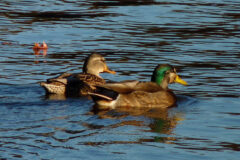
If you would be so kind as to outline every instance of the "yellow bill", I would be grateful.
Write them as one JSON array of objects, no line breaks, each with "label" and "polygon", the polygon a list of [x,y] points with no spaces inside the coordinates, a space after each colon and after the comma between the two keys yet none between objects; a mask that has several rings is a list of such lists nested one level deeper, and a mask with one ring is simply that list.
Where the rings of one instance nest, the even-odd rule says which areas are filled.
[{"label": "yellow bill", "polygon": [[182,80],[177,74],[175,81],[173,82],[178,83],[184,85],[188,85],[186,81]]}]

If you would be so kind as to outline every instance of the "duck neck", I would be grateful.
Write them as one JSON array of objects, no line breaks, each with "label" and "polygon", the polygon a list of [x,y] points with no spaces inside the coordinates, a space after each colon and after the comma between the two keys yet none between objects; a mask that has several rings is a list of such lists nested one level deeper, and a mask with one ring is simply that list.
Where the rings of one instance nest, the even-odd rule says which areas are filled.
[{"label": "duck neck", "polygon": [[154,78],[156,79],[151,80],[153,81],[157,83],[157,84],[161,86],[162,83],[164,78],[164,75],[160,74],[161,75],[158,75]]},{"label": "duck neck", "polygon": [[168,78],[166,77],[162,74],[160,76],[159,74],[156,78],[155,82],[164,89],[168,89]]},{"label": "duck neck", "polygon": [[164,89],[168,89],[168,84],[169,80],[165,75],[165,71],[163,70],[158,70],[154,71],[154,72],[152,76],[151,81],[156,83]]},{"label": "duck neck", "polygon": [[95,70],[87,69],[86,73],[87,73],[97,76],[101,78],[102,77],[98,74],[101,73],[97,70]]},{"label": "duck neck", "polygon": [[167,90],[168,89],[169,79],[166,77],[164,77],[160,85],[163,89]]}]

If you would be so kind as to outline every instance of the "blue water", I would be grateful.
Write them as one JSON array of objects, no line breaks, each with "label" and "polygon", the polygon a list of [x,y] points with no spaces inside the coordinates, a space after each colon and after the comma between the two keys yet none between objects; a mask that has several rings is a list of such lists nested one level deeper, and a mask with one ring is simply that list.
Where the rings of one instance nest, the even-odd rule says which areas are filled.
[{"label": "blue water", "polygon": [[[0,131],[0,159],[117,159],[183,159],[208,159],[231,160],[239,159],[240,143],[239,137],[240,105],[240,72],[239,68],[240,58],[239,48],[240,42],[240,2],[236,0],[221,0],[163,1],[147,0],[127,1],[123,0],[103,1],[59,1],[20,1],[16,2],[5,0],[0,3]],[[92,101],[85,97],[77,98],[55,97],[46,97],[43,89],[38,83],[64,72],[81,72],[84,58],[91,53],[100,53],[105,57],[109,68],[116,71],[117,75],[101,74],[106,80],[121,81],[126,79],[148,81],[155,66],[160,63],[168,63],[176,66],[179,75],[190,84],[186,87],[175,84],[170,86],[178,96],[178,106],[167,110],[127,109],[121,109],[106,111],[98,110]],[[46,52],[35,53],[32,49],[34,42],[46,42],[50,48]]]}]

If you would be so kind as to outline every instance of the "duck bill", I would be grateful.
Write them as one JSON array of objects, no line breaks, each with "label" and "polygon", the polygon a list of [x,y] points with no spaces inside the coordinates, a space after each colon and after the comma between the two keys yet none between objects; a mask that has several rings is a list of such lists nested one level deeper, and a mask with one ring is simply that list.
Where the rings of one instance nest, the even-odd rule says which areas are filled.
[{"label": "duck bill", "polygon": [[173,82],[178,83],[184,85],[188,85],[186,81],[182,80],[177,74],[175,81]]},{"label": "duck bill", "polygon": [[112,70],[110,70],[106,65],[103,71],[104,72],[112,74],[116,74],[116,72]]}]

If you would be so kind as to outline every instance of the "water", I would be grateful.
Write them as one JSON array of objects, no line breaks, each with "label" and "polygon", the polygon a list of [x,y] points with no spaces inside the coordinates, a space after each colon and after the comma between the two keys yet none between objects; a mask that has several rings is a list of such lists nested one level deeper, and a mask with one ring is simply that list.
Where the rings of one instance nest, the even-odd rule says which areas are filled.
[{"label": "water", "polygon": [[[127,1],[123,0],[103,1],[62,1],[17,1],[3,0],[0,5],[0,107],[0,159],[7,159],[141,159],[217,159],[228,160],[238,159],[240,150],[239,129],[240,112],[239,108],[240,74],[239,65],[240,23],[239,19],[240,3],[236,0],[196,0],[186,1],[182,0],[158,1],[151,0]],[[46,97],[43,89],[39,86],[39,82],[63,72],[81,72],[84,57],[94,52],[102,54],[107,59],[108,67],[116,71],[118,75],[101,74],[105,79],[116,81],[131,79],[148,81],[154,67],[160,63],[168,63],[174,65],[183,79],[188,82],[190,86],[171,85],[178,97],[178,107],[165,110],[146,110],[126,109],[106,111],[100,111],[96,109],[92,101],[86,98],[66,98]],[[49,46],[47,53],[34,53],[32,47],[34,42],[41,42],[44,40]]]}]

